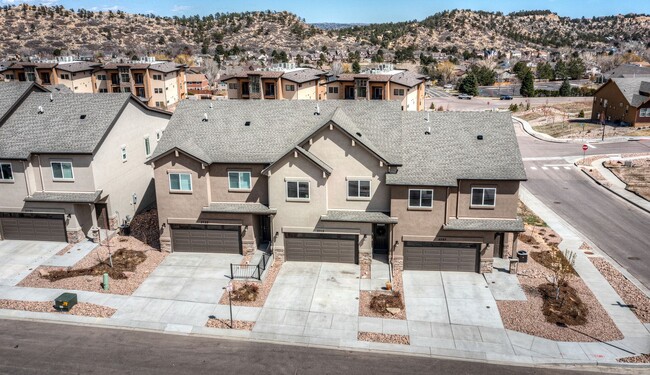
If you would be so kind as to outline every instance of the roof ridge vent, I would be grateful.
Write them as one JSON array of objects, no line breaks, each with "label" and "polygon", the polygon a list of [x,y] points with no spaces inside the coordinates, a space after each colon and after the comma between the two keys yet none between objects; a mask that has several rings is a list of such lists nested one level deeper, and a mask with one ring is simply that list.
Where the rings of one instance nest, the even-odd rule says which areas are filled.
[{"label": "roof ridge vent", "polygon": [[207,112],[205,112],[203,117],[202,122],[207,122],[208,120],[208,116]]},{"label": "roof ridge vent", "polygon": [[42,106],[38,106],[38,114],[43,114],[44,112],[44,110]]},{"label": "roof ridge vent", "polygon": [[320,108],[319,104],[316,104],[316,106],[315,110],[314,115],[320,115]]}]

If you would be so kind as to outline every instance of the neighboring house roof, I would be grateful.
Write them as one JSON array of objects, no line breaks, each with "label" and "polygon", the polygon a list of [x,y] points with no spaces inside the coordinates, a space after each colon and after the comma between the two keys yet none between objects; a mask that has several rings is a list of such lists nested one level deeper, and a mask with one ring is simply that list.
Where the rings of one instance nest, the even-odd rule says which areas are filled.
[{"label": "neighboring house roof", "polygon": [[54,92],[73,93],[73,91],[67,86],[63,84],[58,84],[54,85],[51,85],[47,87],[48,90],[54,93]]},{"label": "neighboring house roof", "polygon": [[643,67],[633,64],[623,64],[603,74],[605,78],[619,78],[628,77],[630,78],[643,76],[650,77],[650,67]]},{"label": "neighboring house roof", "polygon": [[[73,153],[92,154],[101,143],[105,136],[129,101],[136,103],[146,110],[170,115],[170,113],[158,110],[149,109],[129,93],[74,94],[62,93],[45,93],[33,92],[27,97],[6,120],[0,127],[0,158],[15,159],[25,159],[32,153]],[[39,106],[44,112],[39,113]]]},{"label": "neighboring house roof", "polygon": [[[426,123],[427,114],[420,112],[403,112],[402,140],[403,146],[403,164],[395,174],[386,174],[386,183],[390,185],[415,185],[456,186],[458,180],[474,179],[481,180],[526,180],[526,175],[515,134],[513,130],[511,114],[507,112],[431,112]],[[430,134],[424,134],[430,129]],[[484,137],[479,141],[478,136]]]},{"label": "neighboring house roof", "polygon": [[39,69],[48,68],[52,68],[56,66],[57,64],[56,62],[50,63],[44,63],[24,62],[18,62],[11,64],[10,68],[13,69],[22,69],[26,67],[33,67]]},{"label": "neighboring house roof", "polygon": [[[231,100],[212,102],[213,108],[203,101],[181,101],[172,118],[151,159],[151,161],[175,149],[181,150],[207,163],[254,163],[269,164],[275,162],[308,139],[314,133],[332,121],[348,133],[359,143],[378,152],[385,161],[396,164],[401,160],[400,137],[401,106],[399,102],[387,101],[343,101],[331,100],[319,102],[320,115],[315,115],[316,103],[312,101],[248,101]],[[208,114],[208,121],[204,121],[204,114]]]},{"label": "neighboring house roof", "polygon": [[650,85],[650,77],[645,78],[612,78],[611,80],[619,89],[624,96],[630,106],[637,107],[641,105],[647,101],[650,97],[642,95],[640,95],[641,88],[644,83],[647,85],[642,87],[647,88],[648,83]]},{"label": "neighboring house roof", "polygon": [[237,213],[266,214],[272,214],[276,213],[276,210],[270,209],[264,204],[255,202],[256,203],[210,203],[210,205],[206,207],[203,207],[202,212],[227,213]]},{"label": "neighboring house roof", "polygon": [[64,63],[60,63],[56,66],[57,70],[65,71],[73,73],[84,71],[92,70],[101,65],[98,63],[93,62],[77,61],[79,62]]},{"label": "neighboring house roof", "polygon": [[165,73],[167,73],[179,70],[184,65],[177,64],[173,62],[164,62],[160,63],[153,63],[149,65],[149,69]]},{"label": "neighboring house roof", "polygon": [[391,77],[390,81],[410,88],[419,84],[423,82],[427,77],[423,75],[413,73],[408,71],[404,71],[404,72],[396,74]]},{"label": "neighboring house roof", "polygon": [[386,214],[381,212],[356,211],[336,210],[328,210],[326,215],[321,215],[321,221],[336,222],[354,222],[373,223],[394,224],[398,222],[397,218],[393,218]]},{"label": "neighboring house roof", "polygon": [[307,68],[308,69],[303,69],[292,71],[286,72],[282,75],[282,79],[291,81],[297,83],[303,83],[319,79],[321,75],[325,74],[325,71],[317,69],[313,69]]},{"label": "neighboring house roof", "polygon": [[0,130],[3,123],[7,116],[9,116],[14,108],[27,97],[32,90],[43,91],[47,91],[46,89],[39,85],[32,82],[26,82],[13,81],[9,82],[0,82]]},{"label": "neighboring house roof", "polygon": [[191,74],[186,74],[186,82],[200,82],[207,81],[207,78],[205,74],[189,73]]},{"label": "neighboring house roof", "polygon": [[[394,185],[422,185],[455,186],[460,179],[495,180],[526,180],[526,175],[509,113],[463,112],[432,112],[428,123],[423,112],[403,112],[398,101],[359,101],[329,100],[317,103],[321,115],[316,115],[314,101],[218,101],[212,103],[213,107],[201,101],[183,101],[179,105],[150,160],[154,160],[174,150],[180,150],[207,164],[216,163],[248,163],[273,164],[290,152],[298,151],[329,174],[332,168],[306,150],[308,141],[318,131],[333,123],[360,145],[388,164],[398,166],[397,171],[386,175],[386,183]],[[430,135],[424,135],[430,126]],[[209,117],[204,121],[204,114]],[[477,139],[480,134],[484,139]]]},{"label": "neighboring house roof", "polygon": [[525,231],[523,222],[521,218],[513,219],[466,219],[450,219],[443,227],[444,230],[462,231],[482,231],[521,232]]},{"label": "neighboring house roof", "polygon": [[27,196],[24,200],[34,202],[49,202],[72,203],[95,203],[101,197],[102,190],[96,190],[98,191],[85,193],[73,192],[34,192],[31,196]]},{"label": "neighboring house roof", "polygon": [[393,74],[391,73],[383,73],[385,74],[377,73],[373,74],[367,73],[354,74],[344,73],[337,76],[335,81],[350,82],[360,78],[367,79],[371,82],[393,82],[410,88],[423,82],[427,77],[423,75],[410,72],[411,71],[402,71],[402,72]]}]

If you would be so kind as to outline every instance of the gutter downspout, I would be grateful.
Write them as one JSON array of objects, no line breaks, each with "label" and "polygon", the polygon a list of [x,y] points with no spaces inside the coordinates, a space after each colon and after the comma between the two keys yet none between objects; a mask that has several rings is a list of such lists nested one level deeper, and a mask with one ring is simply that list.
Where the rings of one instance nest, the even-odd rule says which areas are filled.
[{"label": "gutter downspout", "polygon": [[44,184],[43,179],[42,168],[41,164],[40,155],[37,155],[38,163],[39,164],[38,166],[40,179],[41,185],[41,191],[44,191]]},{"label": "gutter downspout", "polygon": [[30,188],[27,176],[27,169],[25,165],[25,161],[23,159],[22,163],[23,167],[23,172],[26,185],[27,193],[28,196],[31,196]]}]

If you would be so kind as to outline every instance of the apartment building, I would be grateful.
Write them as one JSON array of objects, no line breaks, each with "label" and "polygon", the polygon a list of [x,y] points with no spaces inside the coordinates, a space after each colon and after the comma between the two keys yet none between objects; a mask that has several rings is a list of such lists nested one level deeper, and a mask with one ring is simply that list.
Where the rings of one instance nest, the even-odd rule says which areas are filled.
[{"label": "apartment building", "polygon": [[391,64],[383,64],[377,69],[357,74],[340,74],[336,76],[322,70],[306,68],[274,68],[270,70],[244,71],[235,75],[223,77],[220,81],[228,85],[228,99],[278,99],[297,100],[301,99],[316,100],[377,100],[400,101],[402,110],[411,111],[419,111],[424,110],[424,104],[426,76],[403,70],[394,70]]},{"label": "apartment building", "polygon": [[63,61],[42,63],[20,62],[11,64],[4,73],[6,81],[22,81],[35,82],[44,86],[53,85],[60,85],[67,88],[74,93],[132,93],[142,101],[149,106],[161,109],[173,109],[177,103],[187,97],[185,66],[171,62],[164,62],[148,59],[137,62],[100,64],[95,62],[81,61],[73,61],[65,58]]},{"label": "apartment building", "polygon": [[506,257],[515,251],[517,234],[525,229],[517,213],[519,183],[526,178],[510,115],[506,113],[443,112],[429,114],[402,111],[400,102],[327,100],[317,104],[305,100],[263,101],[228,100],[215,102],[185,101],[180,104],[150,161],[153,166],[162,245],[163,249],[176,252],[201,252],[248,253],[262,244],[270,243],[276,258],[285,261],[316,261],[350,263],[369,263],[373,254],[386,254],[395,269],[491,272],[493,257]]},{"label": "apartment building", "polygon": [[172,113],[150,108],[129,93],[83,94],[48,92],[35,83],[25,82],[0,83],[0,183],[0,239],[18,239],[79,242],[87,238],[96,239],[100,229],[115,229],[127,216],[131,217],[154,202],[153,173],[145,161],[153,152]]}]

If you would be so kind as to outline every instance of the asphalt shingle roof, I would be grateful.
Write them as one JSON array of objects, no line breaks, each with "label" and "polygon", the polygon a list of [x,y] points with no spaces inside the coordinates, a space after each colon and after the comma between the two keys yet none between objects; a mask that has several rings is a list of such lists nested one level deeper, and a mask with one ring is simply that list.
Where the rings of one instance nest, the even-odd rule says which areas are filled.
[{"label": "asphalt shingle roof", "polygon": [[338,222],[352,222],[375,223],[393,224],[398,222],[396,218],[393,218],[384,213],[380,212],[356,211],[334,210],[328,210],[326,215],[321,216],[321,221]]},{"label": "asphalt shingle roof", "polygon": [[644,96],[639,94],[641,89],[642,84],[645,82],[650,82],[650,77],[642,77],[640,78],[613,78],[611,79],[617,86],[628,102],[630,106],[638,107],[650,98],[648,96]]},{"label": "asphalt shingle roof", "polygon": [[317,69],[313,69],[307,68],[308,69],[303,69],[287,72],[282,75],[282,78],[290,81],[298,83],[302,83],[319,79],[321,74],[325,74],[325,71]]},{"label": "asphalt shingle roof", "polygon": [[[0,82],[0,120],[2,120],[16,103],[31,90],[34,85],[32,82],[26,82],[12,81],[10,82]],[[0,126],[2,126],[1,122]]]},{"label": "asphalt shingle roof", "polygon": [[619,78],[641,76],[650,77],[650,67],[642,67],[637,65],[631,64],[623,64],[603,74],[605,78]]},{"label": "asphalt shingle roof", "polygon": [[521,218],[515,219],[450,219],[448,223],[442,227],[446,230],[465,231],[492,231],[515,232],[521,232],[525,231],[523,222]]},{"label": "asphalt shingle roof", "polygon": [[160,63],[153,63],[149,65],[149,69],[165,73],[167,73],[179,70],[182,66],[173,62],[162,62]]},{"label": "asphalt shingle roof", "polygon": [[276,211],[268,208],[267,206],[261,203],[222,203],[219,202],[215,203],[210,203],[210,205],[202,209],[203,212],[228,213],[237,213],[266,214],[274,214]]},{"label": "asphalt shingle roof", "polygon": [[[111,94],[104,93],[95,94],[39,93],[35,92],[29,95],[15,111],[0,127],[0,158],[15,159],[25,159],[32,153],[93,153],[114,121],[131,97],[129,93]],[[39,113],[39,106],[43,108],[43,113]],[[52,94],[53,101],[49,100]]]},{"label": "asphalt shingle roof", "polygon": [[81,193],[77,192],[34,192],[31,196],[27,196],[24,200],[26,201],[41,202],[53,202],[76,203],[93,203],[97,201],[101,195],[102,189],[94,192]]},{"label": "asphalt shingle roof", "polygon": [[57,70],[67,71],[72,73],[77,72],[92,70],[102,65],[94,62],[76,61],[78,62],[64,63],[60,63],[56,66]]}]

